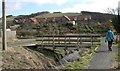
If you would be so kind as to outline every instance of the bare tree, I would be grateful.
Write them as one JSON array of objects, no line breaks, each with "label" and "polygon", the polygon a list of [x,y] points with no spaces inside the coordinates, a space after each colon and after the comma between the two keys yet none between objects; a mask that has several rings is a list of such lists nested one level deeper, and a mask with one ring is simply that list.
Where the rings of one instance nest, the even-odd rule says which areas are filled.
[{"label": "bare tree", "polygon": [[[116,39],[116,42],[118,42],[118,40],[120,41],[120,8],[118,7],[117,9],[111,9],[111,8],[108,8],[107,11],[109,14],[112,14],[112,23],[116,31],[116,35],[118,35],[116,36],[117,39]],[[119,35],[119,36],[118,36]],[[119,38],[119,39],[118,39]]]}]

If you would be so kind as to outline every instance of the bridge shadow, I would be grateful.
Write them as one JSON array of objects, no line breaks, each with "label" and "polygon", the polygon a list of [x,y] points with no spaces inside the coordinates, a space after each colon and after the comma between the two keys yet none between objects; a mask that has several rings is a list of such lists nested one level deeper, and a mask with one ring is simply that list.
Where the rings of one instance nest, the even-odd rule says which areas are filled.
[{"label": "bridge shadow", "polygon": [[61,51],[51,49],[43,48],[38,48],[38,46],[25,46],[23,47],[27,50],[30,50],[35,51],[44,55],[45,56],[46,56],[55,60],[55,62],[58,62],[60,58],[61,60],[63,57],[63,55],[59,52]]}]

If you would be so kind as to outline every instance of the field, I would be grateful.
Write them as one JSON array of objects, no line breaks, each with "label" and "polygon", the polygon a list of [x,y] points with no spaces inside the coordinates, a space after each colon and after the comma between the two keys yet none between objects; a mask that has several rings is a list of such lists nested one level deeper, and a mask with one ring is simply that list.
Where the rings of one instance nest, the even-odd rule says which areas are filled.
[{"label": "field", "polygon": [[45,14],[36,16],[36,18],[40,18],[53,17],[60,17],[65,15],[68,16],[77,16],[81,14],[78,13],[47,13],[49,14]]}]

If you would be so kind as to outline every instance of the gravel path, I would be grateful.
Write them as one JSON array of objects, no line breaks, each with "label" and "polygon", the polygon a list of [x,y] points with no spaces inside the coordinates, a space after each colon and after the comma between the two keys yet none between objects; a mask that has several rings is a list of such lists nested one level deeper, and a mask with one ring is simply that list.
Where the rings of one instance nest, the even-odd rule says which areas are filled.
[{"label": "gravel path", "polygon": [[102,39],[102,43],[101,47],[97,49],[96,53],[95,53],[93,58],[90,62],[88,69],[110,69],[111,68],[114,61],[115,55],[117,51],[117,47],[114,46],[112,47],[113,51],[108,51],[107,44],[106,42],[105,44],[105,39]]}]

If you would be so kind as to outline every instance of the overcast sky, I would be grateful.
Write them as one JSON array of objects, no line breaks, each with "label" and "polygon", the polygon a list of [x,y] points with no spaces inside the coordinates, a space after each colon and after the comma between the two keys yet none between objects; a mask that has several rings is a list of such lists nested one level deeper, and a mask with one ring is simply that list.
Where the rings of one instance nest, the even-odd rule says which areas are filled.
[{"label": "overcast sky", "polygon": [[[120,0],[5,0],[7,1],[6,5],[7,13],[6,11],[7,15],[22,15],[34,13],[44,11],[54,12],[58,11],[63,12],[76,12],[80,13],[81,11],[85,11],[100,12],[104,12],[102,13],[106,12],[107,8],[112,8],[114,9],[118,7],[118,3]],[[1,3],[2,5],[2,0],[0,0],[0,16],[2,15],[2,11],[1,7],[2,9]]]}]

